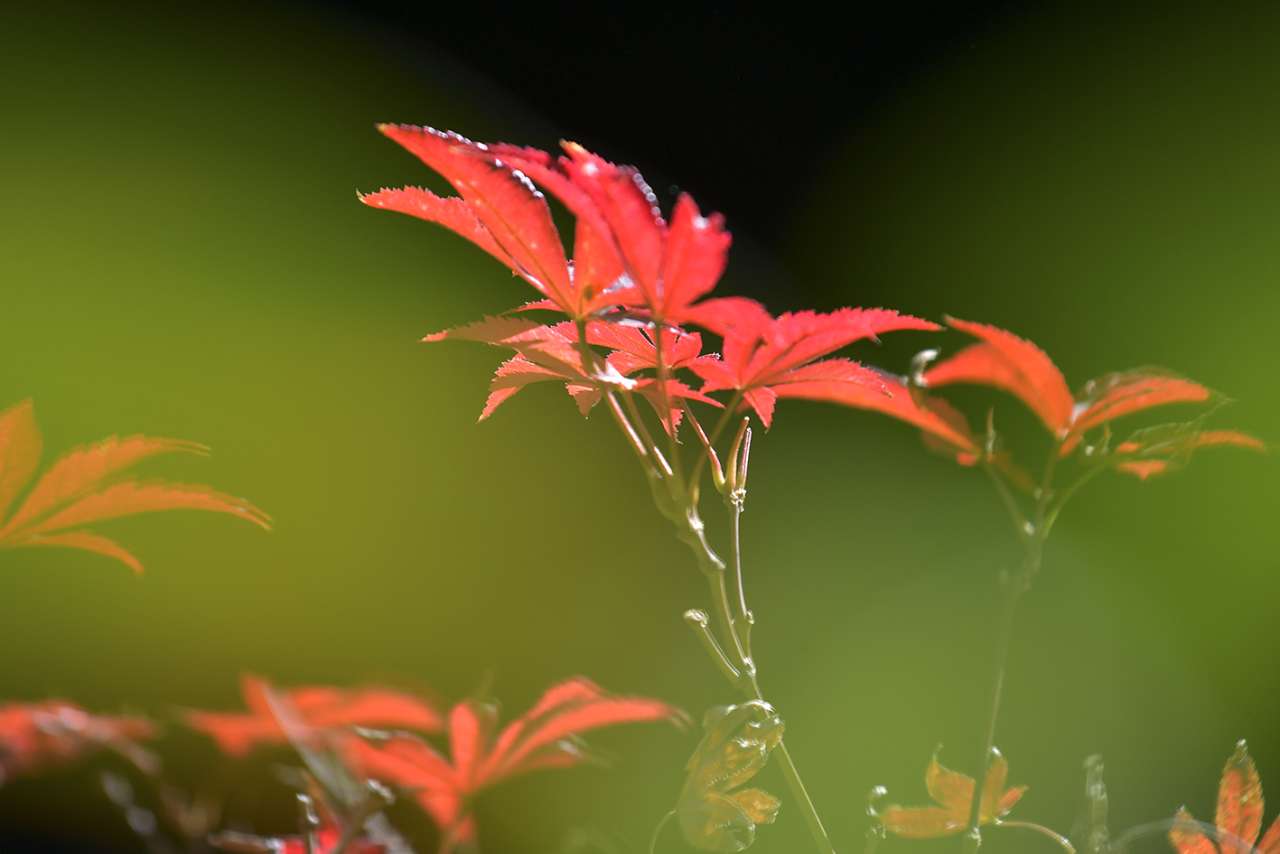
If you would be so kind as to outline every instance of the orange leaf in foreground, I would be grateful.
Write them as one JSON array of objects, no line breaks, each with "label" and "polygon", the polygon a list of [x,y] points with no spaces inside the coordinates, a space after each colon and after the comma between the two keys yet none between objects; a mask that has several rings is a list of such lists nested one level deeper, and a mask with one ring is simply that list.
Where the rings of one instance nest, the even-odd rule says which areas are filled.
[{"label": "orange leaf in foreground", "polygon": [[35,476],[43,447],[30,400],[26,400],[0,413],[0,549],[36,546],[74,548],[116,559],[140,573],[141,563],[119,544],[81,526],[139,513],[178,509],[194,509],[236,515],[264,528],[270,528],[270,517],[247,501],[212,490],[208,486],[139,481],[121,477],[126,471],[149,457],[178,452],[206,454],[204,446],[180,440],[140,436],[112,437],[73,450],[54,462],[28,491],[24,500],[9,514],[14,502]]},{"label": "orange leaf in foreground", "polygon": [[58,700],[48,700],[37,703],[17,703],[0,706],[0,785],[15,776],[26,775],[65,764],[102,749],[112,750],[143,769],[153,768],[154,759],[136,743],[155,735],[155,726],[148,720],[136,717],[114,717],[93,715],[75,704]]},{"label": "orange leaf in foreground", "polygon": [[1214,824],[1218,835],[1216,846],[1204,832],[1185,807],[1179,809],[1168,838],[1179,854],[1226,854],[1280,854],[1280,818],[1274,821],[1264,836],[1259,841],[1264,815],[1264,800],[1261,782],[1245,741],[1241,740],[1224,767],[1220,781]]},{"label": "orange leaf in foreground", "polygon": [[[927,770],[925,780],[929,795],[935,802],[935,806],[916,807],[888,806],[880,816],[886,831],[898,836],[917,839],[934,838],[958,834],[967,828],[975,784],[973,777],[942,767],[935,754]],[[1004,757],[994,749],[982,794],[979,819],[982,825],[996,823],[1012,809],[1026,791],[1026,786],[1005,788],[1009,767]]]},{"label": "orange leaf in foreground", "polygon": [[[439,733],[444,727],[442,716],[433,705],[416,696],[380,687],[369,687],[345,690],[326,686],[306,686],[284,691],[281,696],[287,700],[304,725],[320,731],[349,727],[399,728]],[[242,678],[242,692],[249,713],[232,713],[193,711],[186,714],[187,724],[214,739],[222,751],[232,756],[244,756],[259,744],[283,744],[289,741],[268,697],[269,685],[262,679],[247,675]]]},{"label": "orange leaf in foreground", "polygon": [[497,713],[493,706],[471,701],[455,705],[449,716],[450,759],[420,739],[397,733],[373,742],[354,738],[347,743],[347,757],[359,774],[409,789],[444,834],[443,853],[474,842],[477,828],[468,808],[475,794],[508,778],[533,771],[575,766],[590,758],[576,738],[584,732],[623,723],[668,720],[679,723],[684,719],[679,711],[657,699],[611,696],[586,679],[575,678],[551,687],[530,710],[496,733]]}]

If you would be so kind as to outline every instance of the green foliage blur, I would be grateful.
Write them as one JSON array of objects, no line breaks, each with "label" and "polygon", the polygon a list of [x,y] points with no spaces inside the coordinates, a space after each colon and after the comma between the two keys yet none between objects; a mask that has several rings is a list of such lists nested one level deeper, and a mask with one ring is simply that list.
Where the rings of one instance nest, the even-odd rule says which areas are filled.
[{"label": "green foliage blur", "polygon": [[[211,444],[213,458],[160,462],[154,470],[250,497],[277,519],[271,535],[200,513],[122,521],[110,527],[149,567],[142,579],[89,554],[36,550],[0,554],[0,693],[15,700],[62,696],[102,710],[238,706],[237,675],[247,669],[289,683],[391,681],[453,700],[486,688],[517,712],[551,681],[580,672],[615,690],[663,697],[696,712],[731,699],[679,617],[704,601],[702,578],[651,506],[642,479],[606,417],[583,421],[560,389],[531,388],[479,427],[474,423],[499,354],[478,346],[417,344],[423,334],[515,305],[531,293],[483,254],[440,229],[359,206],[355,190],[435,179],[372,128],[377,121],[412,121],[548,147],[560,134],[467,69],[394,49],[332,14],[98,13],[57,6],[6,11],[0,236],[0,404],[33,396],[50,453],[115,432],[176,436]],[[947,312],[1012,328],[1045,347],[1075,385],[1106,370],[1161,363],[1239,399],[1217,423],[1280,439],[1275,318],[1280,310],[1280,125],[1276,19],[1225,15],[1215,28],[1189,17],[1083,19],[1064,11],[1029,14],[925,74],[852,136],[815,186],[789,185],[785,160],[753,156],[747,181],[804,203],[769,236],[739,232],[723,291],[759,295],[775,310],[881,304],[936,318]],[[756,436],[743,538],[762,685],[787,722],[787,741],[841,850],[860,849],[866,792],[879,783],[900,803],[924,802],[923,770],[938,743],[949,766],[973,770],[986,700],[996,572],[1017,560],[1017,545],[986,481],[924,451],[910,429],[869,414],[784,402],[772,432]],[[1276,609],[1280,596],[1280,485],[1273,460],[1228,450],[1204,452],[1186,472],[1147,483],[1104,477],[1067,509],[1019,617],[998,741],[1027,794],[1017,814],[1067,831],[1082,805],[1084,756],[1104,754],[1114,829],[1169,816],[1182,803],[1209,815],[1218,773],[1236,738],[1248,736],[1265,784],[1280,794]],[[575,832],[635,852],[676,797],[697,735],[653,727],[602,736],[615,765],[533,777],[485,795],[478,812],[486,851],[560,852]],[[0,849],[128,849],[129,836],[71,773],[0,789]],[[758,780],[785,799],[778,825],[761,829],[758,852],[806,851],[806,834],[774,769]],[[959,340],[903,333],[854,355],[901,372],[915,350]],[[1034,428],[1010,398],[961,397],[985,411],[1034,449]],[[216,761],[196,738],[178,739],[191,780]],[[1011,832],[989,834],[992,852],[1052,849]],[[288,807],[272,813],[264,832],[292,831]]]}]

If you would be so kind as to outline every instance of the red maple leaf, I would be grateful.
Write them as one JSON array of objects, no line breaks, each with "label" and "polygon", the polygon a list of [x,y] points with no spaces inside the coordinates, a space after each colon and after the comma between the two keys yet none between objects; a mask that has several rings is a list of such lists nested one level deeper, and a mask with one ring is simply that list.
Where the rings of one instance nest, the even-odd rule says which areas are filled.
[{"label": "red maple leaf", "polygon": [[[538,149],[502,144],[479,144],[455,133],[408,125],[383,125],[378,128],[448,180],[460,195],[444,199],[420,188],[385,189],[359,197],[365,204],[408,214],[443,225],[472,241],[532,284],[544,298],[529,307],[556,309],[579,321],[618,305],[643,311],[646,317],[661,324],[713,321],[719,306],[695,303],[713,290],[725,267],[731,239],[719,214],[704,217],[689,194],[678,196],[669,226],[663,219],[655,195],[635,168],[616,165],[571,142],[559,158]],[[559,199],[575,217],[573,262],[569,262],[545,201],[535,183]]]},{"label": "red maple leaf", "polygon": [[[430,732],[440,732],[444,727],[442,716],[433,705],[414,695],[379,687],[342,689],[326,686],[306,686],[283,691],[282,696],[306,726],[319,731],[350,727],[402,728]],[[285,744],[288,739],[269,698],[270,685],[260,678],[247,675],[242,678],[242,694],[249,711],[245,713],[190,711],[185,716],[189,726],[210,736],[224,753],[242,757],[261,744]]]},{"label": "red maple leaf", "polygon": [[682,723],[682,713],[660,701],[646,698],[611,696],[586,679],[575,678],[551,687],[530,710],[497,732],[497,710],[491,705],[467,701],[454,706],[449,716],[450,757],[445,756],[420,739],[395,733],[376,742],[353,738],[346,744],[349,761],[360,774],[408,789],[440,828],[444,837],[443,852],[474,841],[477,829],[468,807],[477,793],[514,776],[544,769],[574,767],[590,758],[576,738],[583,732],[623,723],[667,720]]},{"label": "red maple leaf", "polygon": [[893,393],[880,372],[843,358],[822,358],[852,343],[890,331],[939,329],[934,323],[885,309],[846,308],[829,313],[806,311],[771,317],[757,304],[758,312],[749,308],[750,300],[723,301],[733,314],[727,325],[717,328],[723,335],[723,355],[695,358],[688,367],[704,380],[702,393],[731,389],[754,411],[766,427],[770,426],[777,398],[785,397],[844,402],[852,385],[889,398]]},{"label": "red maple leaf", "polygon": [[25,499],[12,511],[15,501],[32,481],[42,456],[42,438],[34,418],[32,402],[28,399],[0,413],[0,548],[37,547],[61,547],[85,550],[118,560],[137,572],[143,571],[140,561],[119,544],[81,526],[120,517],[161,510],[194,509],[235,515],[266,529],[270,527],[269,517],[249,502],[213,490],[207,486],[135,480],[121,477],[127,470],[149,457],[180,452],[205,454],[208,448],[188,441],[141,436],[109,437],[92,445],[75,448],[54,462],[26,493]]},{"label": "red maple leaf", "polygon": [[1204,833],[1185,806],[1179,809],[1169,836],[1170,842],[1180,854],[1280,854],[1280,818],[1274,821],[1260,841],[1264,812],[1264,800],[1261,782],[1245,741],[1241,740],[1232,756],[1228,759],[1221,776],[1214,824],[1218,835],[1216,846]]},{"label": "red maple leaf", "polygon": [[[459,233],[498,259],[538,290],[548,304],[577,320],[619,302],[618,287],[621,271],[605,238],[580,218],[576,230],[575,263],[571,266],[545,200],[526,174],[506,159],[500,159],[490,148],[454,133],[418,126],[383,124],[378,129],[411,152],[448,181],[460,195],[443,199],[422,188],[385,189],[359,197],[367,205],[409,214],[436,223]],[[532,158],[543,153],[514,148]]]},{"label": "red maple leaf", "polygon": [[103,749],[113,750],[144,770],[153,769],[155,760],[137,744],[154,736],[157,729],[151,721],[138,717],[118,717],[94,715],[75,704],[59,700],[47,700],[35,703],[16,703],[0,706],[0,784],[15,776],[31,774],[62,765]]}]

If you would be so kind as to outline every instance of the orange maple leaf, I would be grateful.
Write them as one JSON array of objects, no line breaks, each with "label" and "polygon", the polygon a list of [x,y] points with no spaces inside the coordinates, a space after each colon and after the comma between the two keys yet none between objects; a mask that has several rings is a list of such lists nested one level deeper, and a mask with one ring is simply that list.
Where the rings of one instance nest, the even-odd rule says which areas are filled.
[{"label": "orange maple leaf", "polygon": [[1259,854],[1280,854],[1280,817],[1275,821],[1259,842],[1264,812],[1264,800],[1261,782],[1245,741],[1241,740],[1224,767],[1220,782],[1214,826],[1217,832],[1217,844],[1210,840],[1185,806],[1178,810],[1168,838],[1179,854],[1243,854],[1250,851]]},{"label": "orange maple leaf", "polygon": [[[879,817],[888,832],[904,838],[921,839],[944,837],[961,833],[968,826],[975,784],[973,777],[943,767],[935,754],[926,772],[925,779],[927,791],[937,805],[920,807],[888,806]],[[994,748],[983,790],[979,818],[979,824],[996,824],[1011,810],[1027,790],[1027,786],[1007,787],[1008,761]]]},{"label": "orange maple leaf", "polygon": [[[85,550],[118,560],[137,572],[142,572],[141,561],[117,543],[81,526],[120,517],[161,510],[192,509],[236,515],[267,530],[271,521],[264,512],[243,499],[220,493],[206,486],[137,480],[121,476],[130,468],[149,457],[178,452],[207,453],[205,446],[182,440],[141,436],[109,437],[94,444],[73,449],[53,463],[27,491],[38,468],[42,452],[42,440],[29,399],[0,413],[0,548],[51,546]],[[26,490],[25,498],[14,508],[15,500]]]}]

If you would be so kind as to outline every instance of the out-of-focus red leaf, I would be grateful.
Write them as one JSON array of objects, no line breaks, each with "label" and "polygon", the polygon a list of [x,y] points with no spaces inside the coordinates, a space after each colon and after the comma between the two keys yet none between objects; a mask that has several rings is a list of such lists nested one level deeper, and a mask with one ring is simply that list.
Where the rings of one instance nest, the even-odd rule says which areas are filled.
[{"label": "out-of-focus red leaf", "polygon": [[581,733],[621,723],[663,720],[682,721],[681,713],[665,703],[647,698],[610,696],[587,680],[578,677],[550,688],[533,707],[494,735],[492,709],[470,701],[455,706],[449,716],[452,762],[420,740],[399,736],[373,741],[352,740],[345,748],[350,763],[360,774],[409,789],[441,829],[446,839],[443,851],[453,851],[460,843],[475,841],[475,824],[467,809],[478,792],[517,774],[579,764],[586,756],[572,739]]},{"label": "out-of-focus red leaf", "polygon": [[[285,691],[283,695],[305,725],[319,731],[353,727],[379,727],[408,729],[426,732],[440,732],[444,727],[443,717],[432,704],[416,696],[380,687],[341,689],[325,686],[304,686]],[[249,713],[193,711],[186,713],[187,725],[212,737],[224,753],[242,757],[260,744],[285,744],[287,737],[266,695],[267,684],[257,677],[246,675],[242,680],[242,691]]]},{"label": "out-of-focus red leaf", "polygon": [[110,539],[86,530],[75,530],[45,535],[35,534],[26,539],[23,544],[32,547],[59,547],[76,549],[93,553],[119,561],[138,574],[143,573],[143,567],[138,558],[114,541]]},{"label": "out-of-focus red leaf", "polygon": [[1055,436],[1063,437],[1070,426],[1075,403],[1064,377],[1047,355],[1034,344],[1007,331],[993,326],[947,317],[948,324],[956,329],[979,339],[982,343],[971,346],[930,369],[925,375],[927,386],[934,387],[955,383],[967,383],[994,386],[1019,397],[1042,421]]},{"label": "out-of-focus red leaf", "polygon": [[59,700],[49,700],[36,703],[16,703],[0,706],[0,785],[13,777],[33,774],[68,763],[102,749],[112,750],[147,771],[153,770],[155,759],[137,744],[151,738],[156,734],[155,724],[141,717],[115,717],[90,714],[78,705]]},{"label": "out-of-focus red leaf", "polygon": [[234,514],[268,529],[270,517],[247,501],[212,490],[208,486],[140,482],[118,478],[126,470],[151,457],[176,452],[206,453],[206,447],[181,440],[140,436],[110,437],[94,444],[74,449],[50,465],[7,519],[3,515],[32,478],[38,466],[42,447],[29,400],[0,414],[0,548],[63,546],[91,552],[118,560],[137,572],[142,568],[138,559],[118,544],[89,530],[67,530],[90,523],[144,512],[186,508]]},{"label": "out-of-focus red leaf", "polygon": [[113,436],[94,444],[73,449],[50,466],[21,505],[0,531],[0,538],[22,528],[29,528],[42,517],[91,491],[99,489],[106,480],[148,458],[164,454],[181,452],[207,454],[207,448],[196,443],[172,439],[137,436],[121,438]]},{"label": "out-of-focus red leaf", "polygon": [[265,529],[270,529],[270,519],[261,511],[242,499],[215,491],[202,485],[197,485],[124,481],[82,498],[32,526],[29,530],[33,536],[55,532],[75,526],[94,523],[120,517],[164,510],[189,509],[225,513],[243,518]]}]

